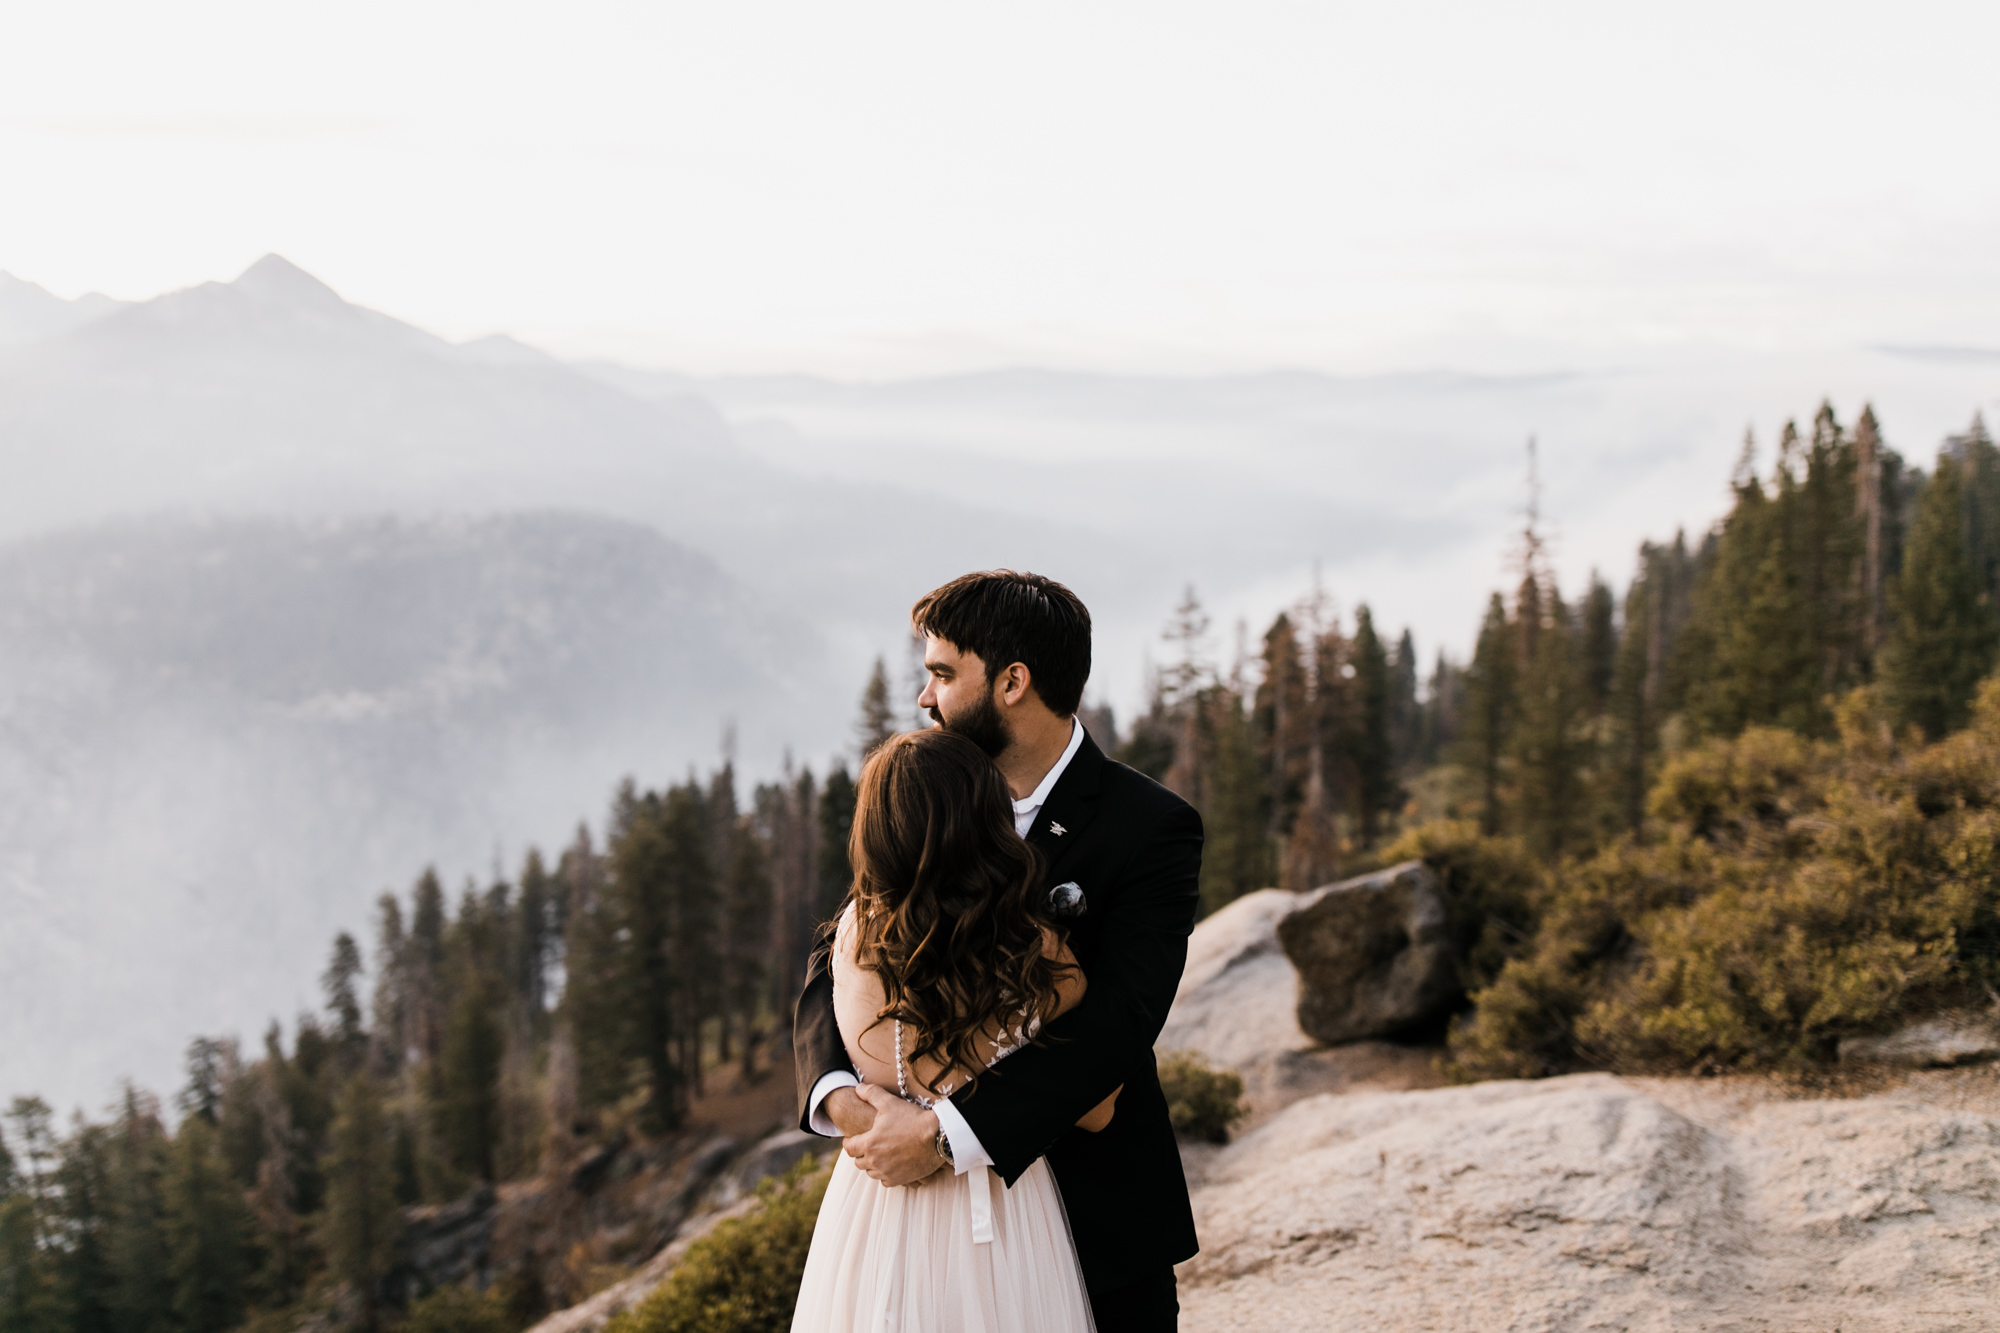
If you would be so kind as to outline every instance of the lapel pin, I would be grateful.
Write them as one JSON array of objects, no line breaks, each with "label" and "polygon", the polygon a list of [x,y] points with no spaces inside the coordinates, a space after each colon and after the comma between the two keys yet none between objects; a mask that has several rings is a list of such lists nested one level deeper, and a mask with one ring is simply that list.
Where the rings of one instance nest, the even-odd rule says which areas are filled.
[{"label": "lapel pin", "polygon": [[1064,835],[1067,831],[1064,826],[1059,823],[1052,821],[1049,826],[1049,831],[1052,835],[1060,837]]}]

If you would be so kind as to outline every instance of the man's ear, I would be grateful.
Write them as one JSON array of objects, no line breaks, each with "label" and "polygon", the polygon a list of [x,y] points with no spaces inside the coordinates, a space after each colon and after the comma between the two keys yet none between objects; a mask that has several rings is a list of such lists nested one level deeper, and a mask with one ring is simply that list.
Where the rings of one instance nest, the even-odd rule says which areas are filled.
[{"label": "man's ear", "polygon": [[995,683],[1002,703],[1009,707],[1016,706],[1023,702],[1032,688],[1031,671],[1022,663],[1016,661],[996,676]]}]

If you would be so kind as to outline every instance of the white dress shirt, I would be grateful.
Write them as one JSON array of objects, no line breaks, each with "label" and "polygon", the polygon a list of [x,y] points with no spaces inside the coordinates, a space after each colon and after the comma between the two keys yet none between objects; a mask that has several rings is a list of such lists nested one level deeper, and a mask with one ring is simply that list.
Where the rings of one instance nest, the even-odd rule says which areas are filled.
[{"label": "white dress shirt", "polygon": [[[950,1145],[956,1173],[963,1174],[977,1166],[989,1166],[992,1160],[950,1098],[939,1098],[933,1108]],[[1053,789],[1079,749],[1087,732],[1080,722],[1073,717],[1071,737],[1062,755],[1029,796],[1012,801],[1017,834],[1025,838]],[[852,1071],[840,1070],[826,1074],[814,1085],[809,1100],[809,1127],[820,1136],[839,1137],[840,1133],[823,1111],[824,1100],[837,1088],[858,1086],[860,1079]]]}]

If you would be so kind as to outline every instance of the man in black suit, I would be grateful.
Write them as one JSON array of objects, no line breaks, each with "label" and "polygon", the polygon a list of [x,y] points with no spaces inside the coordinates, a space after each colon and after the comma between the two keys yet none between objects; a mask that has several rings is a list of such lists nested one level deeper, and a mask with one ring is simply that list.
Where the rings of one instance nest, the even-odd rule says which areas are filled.
[{"label": "man in black suit", "polygon": [[[1050,906],[1068,919],[1070,945],[1089,983],[1083,1002],[1048,1025],[1041,1040],[1011,1056],[932,1112],[857,1081],[837,1031],[824,954],[815,955],[795,1017],[795,1050],[804,1130],[846,1137],[844,1148],[868,1174],[890,1186],[912,1185],[940,1169],[990,1165],[1010,1185],[1038,1158],[1046,1156],[1060,1184],[1099,1333],[1170,1330],[1178,1323],[1173,1267],[1198,1249],[1186,1185],[1152,1051],[1181,977],[1196,910],[1202,827],[1194,808],[1153,781],[1105,756],[1074,717],[1090,667],[1090,619],[1084,604],[1062,585],[1036,575],[999,570],[966,575],[925,596],[912,610],[913,625],[925,636],[928,683],[919,701],[939,724],[968,736],[994,757],[1014,794],[1017,828],[1047,859]],[[1099,1134],[1076,1129],[1075,1122],[1122,1084],[1114,1118]]]}]

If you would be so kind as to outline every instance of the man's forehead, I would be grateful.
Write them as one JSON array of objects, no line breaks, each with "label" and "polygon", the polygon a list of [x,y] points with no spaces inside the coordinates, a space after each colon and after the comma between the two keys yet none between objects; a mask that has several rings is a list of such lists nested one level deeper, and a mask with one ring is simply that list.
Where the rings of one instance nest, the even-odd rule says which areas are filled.
[{"label": "man's forehead", "polygon": [[926,633],[924,658],[926,665],[944,664],[957,665],[969,660],[979,661],[977,656],[934,634]]}]

